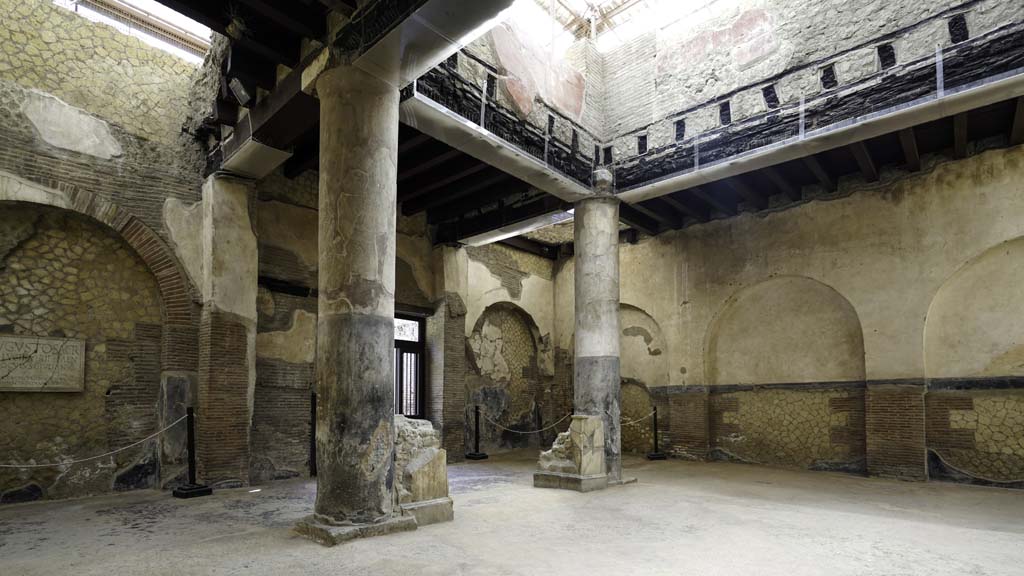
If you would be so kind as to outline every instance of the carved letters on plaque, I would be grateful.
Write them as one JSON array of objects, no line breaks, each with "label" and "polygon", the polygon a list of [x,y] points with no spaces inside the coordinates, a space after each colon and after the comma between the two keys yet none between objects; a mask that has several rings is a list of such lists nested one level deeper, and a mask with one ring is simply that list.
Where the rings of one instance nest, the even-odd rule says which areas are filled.
[{"label": "carved letters on plaque", "polygon": [[0,334],[0,391],[35,392],[73,392],[84,391],[85,355],[85,341],[76,339],[45,337],[23,336]]}]

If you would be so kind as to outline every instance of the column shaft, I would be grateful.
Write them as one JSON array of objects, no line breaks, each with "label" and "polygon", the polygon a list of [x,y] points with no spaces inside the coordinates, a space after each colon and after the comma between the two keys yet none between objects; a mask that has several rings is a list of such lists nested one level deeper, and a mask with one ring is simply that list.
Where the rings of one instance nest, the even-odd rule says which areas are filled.
[{"label": "column shaft", "polygon": [[395,88],[354,67],[342,66],[324,72],[316,82],[320,105],[319,236],[319,307],[316,370],[318,487],[315,511],[319,519],[333,523],[369,523],[383,521],[392,515],[392,500],[394,436],[393,338],[398,122],[399,93]]},{"label": "column shaft", "polygon": [[575,326],[574,403],[575,414],[601,416],[605,424],[605,457],[609,482],[621,481],[620,427],[619,290],[618,225],[619,200],[609,196],[600,196],[579,201],[575,207]]}]

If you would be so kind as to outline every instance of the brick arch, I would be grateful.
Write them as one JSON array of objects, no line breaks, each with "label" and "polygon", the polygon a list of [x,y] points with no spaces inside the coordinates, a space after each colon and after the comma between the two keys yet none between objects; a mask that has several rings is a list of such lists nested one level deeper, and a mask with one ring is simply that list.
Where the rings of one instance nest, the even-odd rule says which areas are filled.
[{"label": "brick arch", "polygon": [[51,206],[75,212],[89,217],[107,226],[117,232],[141,258],[156,278],[163,308],[165,324],[175,326],[193,326],[191,284],[172,250],[152,229],[135,216],[111,202],[76,187],[66,191],[57,190],[7,174],[0,173],[0,200],[23,202]]},{"label": "brick arch", "polygon": [[[198,359],[198,318],[193,314],[192,295],[194,289],[181,264],[171,249],[156,232],[137,217],[114,203],[86,191],[69,186],[56,189],[0,171],[0,201],[20,202],[55,207],[84,215],[112,229],[135,251],[156,279],[162,307],[161,362],[161,391],[158,403],[158,420],[160,427],[182,416],[195,388]],[[183,427],[179,427],[163,437],[162,459],[169,464],[181,462],[184,448]]]}]

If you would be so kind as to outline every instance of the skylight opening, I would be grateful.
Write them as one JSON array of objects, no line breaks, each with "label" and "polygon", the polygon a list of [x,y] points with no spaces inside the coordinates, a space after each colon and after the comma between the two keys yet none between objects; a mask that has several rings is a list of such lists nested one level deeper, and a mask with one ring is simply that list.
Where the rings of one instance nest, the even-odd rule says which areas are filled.
[{"label": "skylight opening", "polygon": [[165,51],[196,65],[201,64],[210,45],[211,33],[209,28],[186,17],[153,0],[54,0],[54,4],[72,11],[89,20],[109,25],[124,34],[133,36],[152,46]]}]

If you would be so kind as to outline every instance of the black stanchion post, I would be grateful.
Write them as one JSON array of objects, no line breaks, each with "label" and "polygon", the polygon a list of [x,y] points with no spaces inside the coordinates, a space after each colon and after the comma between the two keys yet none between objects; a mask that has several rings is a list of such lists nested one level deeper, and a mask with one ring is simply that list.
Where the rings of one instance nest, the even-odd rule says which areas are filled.
[{"label": "black stanchion post", "polygon": [[204,496],[212,494],[212,490],[209,486],[197,484],[196,475],[195,438],[195,422],[194,409],[188,406],[186,414],[187,444],[188,484],[175,488],[172,493],[174,497],[181,498],[190,498]]},{"label": "black stanchion post", "polygon": [[653,410],[653,451],[645,456],[650,460],[667,460],[667,455],[659,451],[658,421],[658,416],[657,407],[655,406]]},{"label": "black stanchion post", "polygon": [[466,459],[471,460],[484,460],[488,458],[487,454],[480,451],[479,439],[480,439],[480,406],[476,404],[474,412],[475,416],[474,429],[474,451],[470,452],[465,455]]}]

